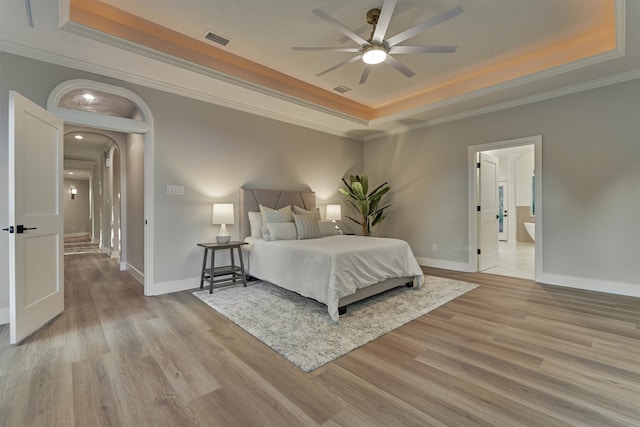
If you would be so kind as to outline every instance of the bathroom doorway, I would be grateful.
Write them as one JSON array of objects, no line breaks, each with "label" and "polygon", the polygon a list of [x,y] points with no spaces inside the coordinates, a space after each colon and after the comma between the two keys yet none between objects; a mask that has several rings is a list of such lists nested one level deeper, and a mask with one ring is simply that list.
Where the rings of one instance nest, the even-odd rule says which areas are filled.
[{"label": "bathroom doorway", "polygon": [[[534,280],[541,268],[541,242],[535,235],[541,235],[540,230],[536,230],[536,224],[541,224],[541,185],[541,136],[485,144],[469,147],[470,170],[469,198],[471,207],[469,220],[470,254],[469,264],[470,270]],[[497,159],[497,174],[480,173],[481,156]],[[497,212],[491,212],[492,224],[487,223],[487,212],[483,212],[488,191],[496,199],[493,203],[497,208]],[[493,262],[487,263],[486,251],[494,252],[497,246],[497,255],[490,258]],[[487,176],[491,176],[491,182],[486,182]]]}]

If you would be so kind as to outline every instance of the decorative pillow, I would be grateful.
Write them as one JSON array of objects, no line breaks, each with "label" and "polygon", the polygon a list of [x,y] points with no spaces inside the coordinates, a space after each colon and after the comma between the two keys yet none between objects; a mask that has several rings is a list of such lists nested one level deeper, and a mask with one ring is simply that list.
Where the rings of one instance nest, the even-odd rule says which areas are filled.
[{"label": "decorative pillow", "polygon": [[285,222],[281,223],[267,223],[263,228],[263,236],[264,240],[270,241],[283,240],[296,240],[297,236],[296,227],[294,223],[290,222]]},{"label": "decorative pillow", "polygon": [[297,239],[301,240],[304,239],[308,239],[319,238],[320,234],[318,224],[318,219],[315,214],[295,214],[293,215],[297,232]]},{"label": "decorative pillow", "polygon": [[338,230],[335,228],[335,224],[331,221],[321,221],[318,223],[319,229],[320,237],[324,237],[338,234]]},{"label": "decorative pillow", "polygon": [[262,217],[260,212],[255,212],[251,211],[247,213],[250,225],[251,237],[256,238],[262,238]]},{"label": "decorative pillow", "polygon": [[294,206],[294,212],[295,214],[306,215],[316,215],[320,218],[320,212],[319,208],[317,208],[313,210],[306,210],[298,206]]},{"label": "decorative pillow", "polygon": [[284,223],[293,221],[291,206],[286,206],[278,210],[273,209],[262,205],[260,205],[260,209],[262,220],[263,225],[269,223]]}]

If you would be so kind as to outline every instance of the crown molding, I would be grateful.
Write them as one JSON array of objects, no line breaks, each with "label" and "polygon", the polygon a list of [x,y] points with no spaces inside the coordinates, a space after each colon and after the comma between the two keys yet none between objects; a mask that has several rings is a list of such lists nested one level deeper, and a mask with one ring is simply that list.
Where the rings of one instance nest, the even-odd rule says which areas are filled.
[{"label": "crown molding", "polygon": [[548,91],[503,102],[493,104],[448,115],[433,119],[429,119],[417,124],[396,129],[392,131],[386,132],[382,135],[377,135],[363,138],[364,141],[376,140],[384,137],[403,133],[454,121],[521,106],[581,92],[599,88],[632,80],[640,79],[640,69],[638,69],[609,76]]}]

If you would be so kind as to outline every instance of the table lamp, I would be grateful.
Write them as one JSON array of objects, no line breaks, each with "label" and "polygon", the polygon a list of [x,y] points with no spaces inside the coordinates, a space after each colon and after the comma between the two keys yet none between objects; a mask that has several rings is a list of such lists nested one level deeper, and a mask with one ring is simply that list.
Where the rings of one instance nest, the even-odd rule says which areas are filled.
[{"label": "table lamp", "polygon": [[226,227],[227,224],[234,224],[234,213],[233,204],[219,203],[214,203],[212,211],[212,224],[216,225],[220,224],[220,230],[216,237],[217,243],[229,243],[231,238],[231,237]]},{"label": "table lamp", "polygon": [[331,205],[327,205],[326,210],[326,220],[329,220],[333,222],[335,228],[339,234],[343,234],[336,222],[338,220],[342,220],[341,213],[341,205],[337,204],[333,204]]}]

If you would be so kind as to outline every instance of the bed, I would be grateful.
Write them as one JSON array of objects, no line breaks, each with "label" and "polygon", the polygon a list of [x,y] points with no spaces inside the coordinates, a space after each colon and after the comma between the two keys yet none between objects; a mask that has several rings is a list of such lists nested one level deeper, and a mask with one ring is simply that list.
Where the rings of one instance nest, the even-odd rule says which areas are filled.
[{"label": "bed", "polygon": [[331,232],[331,223],[322,224],[321,237],[297,239],[290,224],[272,224],[262,227],[266,233],[270,230],[272,234],[258,235],[254,224],[252,237],[252,223],[259,216],[260,206],[273,210],[287,211],[290,205],[297,213],[295,220],[305,220],[303,213],[308,214],[316,210],[315,193],[309,190],[272,190],[241,188],[240,193],[240,238],[249,244],[243,246],[246,274],[251,277],[271,283],[327,305],[329,315],[335,321],[339,321],[339,315],[345,313],[347,305],[399,286],[420,287],[424,280],[422,272],[408,244],[404,240],[395,239],[346,235],[337,235]]}]

